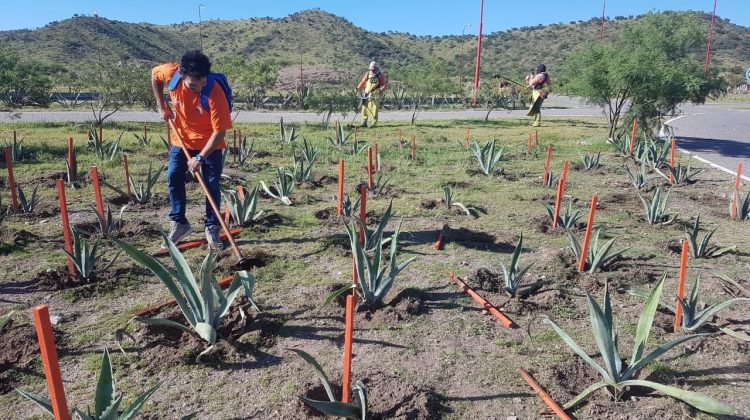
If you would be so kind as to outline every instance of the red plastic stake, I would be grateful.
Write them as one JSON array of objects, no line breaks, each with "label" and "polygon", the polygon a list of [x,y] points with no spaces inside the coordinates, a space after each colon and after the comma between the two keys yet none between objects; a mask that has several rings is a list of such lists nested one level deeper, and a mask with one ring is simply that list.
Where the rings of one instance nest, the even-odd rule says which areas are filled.
[{"label": "red plastic stake", "polygon": [[741,180],[742,172],[743,168],[741,160],[738,164],[736,173],[735,184],[735,190],[739,191],[741,187]]},{"label": "red plastic stake", "polygon": [[553,228],[556,228],[560,209],[561,201],[564,195],[567,176],[569,164],[569,161],[565,161],[562,174],[558,184],[557,195],[555,203],[553,224]]},{"label": "red plastic stake", "polygon": [[69,168],[73,168],[74,152],[73,138],[69,136],[68,141],[68,152],[67,156],[68,164]]},{"label": "red plastic stake", "polygon": [[412,161],[415,161],[416,157],[416,136],[414,135],[412,135],[411,140],[412,147],[411,154]]},{"label": "red plastic stake", "polygon": [[438,237],[436,241],[433,246],[434,249],[436,250],[440,250],[443,244],[443,241],[444,237],[442,232],[441,232]]},{"label": "red plastic stake", "polygon": [[351,390],[350,386],[351,382],[351,369],[352,347],[354,313],[354,299],[352,295],[348,295],[346,298],[345,321],[344,352],[344,360],[342,384],[342,402],[348,403],[349,401]]},{"label": "red plastic stake", "polygon": [[545,165],[545,170],[544,174],[543,185],[546,186],[548,182],[550,165],[551,157],[551,145],[548,145],[547,150]]},{"label": "red plastic stake", "polygon": [[378,143],[376,142],[374,146],[373,160],[374,160],[373,166],[374,172],[378,173],[380,170],[380,164],[378,148]]},{"label": "red plastic stake", "polygon": [[9,187],[11,191],[12,206],[15,211],[19,211],[19,203],[17,195],[17,190],[14,175],[11,154],[9,147],[5,147],[4,154],[5,152],[5,158],[6,166],[8,173]]},{"label": "red plastic stake", "polygon": [[127,154],[123,154],[123,160],[125,175],[125,184],[126,182],[128,196],[132,196],[131,183],[130,185],[129,167],[128,158]]},{"label": "red plastic stake", "polygon": [[102,196],[97,166],[91,166],[90,173],[92,180],[95,198],[97,210],[102,217],[105,217],[105,213],[104,208]]},{"label": "red plastic stake", "polygon": [[[135,313],[135,317],[142,317],[148,315],[157,311],[164,307],[169,306],[176,305],[176,299],[171,299],[166,301],[149,306]],[[225,277],[218,282],[219,287],[225,287],[229,285],[234,278],[234,275]]]},{"label": "red plastic stake", "polygon": [[535,144],[538,148],[539,144],[539,137],[538,130],[539,129],[535,130]]},{"label": "red plastic stake", "polygon": [[340,158],[338,166],[338,180],[337,209],[337,213],[339,217],[343,217],[343,202],[344,180],[344,160]]},{"label": "red plastic stake", "polygon": [[245,198],[245,194],[244,189],[242,185],[238,185],[237,189],[239,198],[242,200],[246,199]]},{"label": "red plastic stake", "polygon": [[595,212],[598,199],[597,195],[593,195],[591,203],[589,215],[583,244],[580,255],[580,260],[578,266],[578,272],[583,272],[585,269],[586,257],[588,252],[588,248],[590,243],[590,237],[593,225],[594,224]]},{"label": "red plastic stake", "polygon": [[467,286],[464,282],[450,272],[447,272],[448,276],[465,292],[468,294],[479,304],[486,310],[494,316],[507,328],[516,328],[519,326],[490,303],[480,296],[473,290]]},{"label": "red plastic stake", "polygon": [[[670,164],[674,169],[676,166],[676,159],[675,155],[676,145],[675,139],[673,136],[671,140],[670,157]],[[675,181],[674,176],[670,173],[670,183],[674,185]]]},{"label": "red plastic stake", "polygon": [[53,413],[56,420],[70,420],[71,417],[69,413],[63,385],[61,375],[53,330],[50,321],[49,311],[47,305],[40,305],[33,308],[32,311],[43,363]]},{"label": "red plastic stake", "polygon": [[527,154],[531,154],[532,144],[533,138],[532,133],[530,130],[527,146]]},{"label": "red plastic stake", "polygon": [[103,126],[100,126],[99,129],[99,142],[100,144],[103,143]]},{"label": "red plastic stake", "polygon": [[552,398],[538,383],[530,374],[520,367],[518,370],[523,378],[529,385],[540,397],[547,405],[560,419],[565,420],[570,420],[570,418],[565,412],[561,406],[556,402]]},{"label": "red plastic stake", "polygon": [[[61,179],[57,179],[57,186],[60,208],[61,219],[66,252],[73,253],[73,246],[67,206],[64,181]],[[76,275],[76,268],[70,256],[68,256],[68,269],[70,274],[75,277]]]},{"label": "red plastic stake", "polygon": [[630,155],[633,155],[634,153],[635,142],[637,129],[638,127],[638,123],[637,119],[634,119],[631,134],[629,152],[630,150]]},{"label": "red plastic stake", "polygon": [[678,332],[681,328],[682,314],[682,307],[678,301],[684,299],[686,275],[687,271],[687,266],[689,251],[689,246],[687,241],[683,240],[682,243],[682,250],[678,285],[677,296],[678,300],[676,304],[674,324],[674,332]]},{"label": "red plastic stake", "polygon": [[360,185],[360,216],[361,226],[359,238],[360,244],[364,246],[365,242],[365,237],[366,215],[367,193],[367,185]]},{"label": "red plastic stake", "polygon": [[374,188],[373,175],[373,150],[372,148],[368,148],[367,153],[367,162],[368,184],[368,188],[371,190],[375,189]]}]

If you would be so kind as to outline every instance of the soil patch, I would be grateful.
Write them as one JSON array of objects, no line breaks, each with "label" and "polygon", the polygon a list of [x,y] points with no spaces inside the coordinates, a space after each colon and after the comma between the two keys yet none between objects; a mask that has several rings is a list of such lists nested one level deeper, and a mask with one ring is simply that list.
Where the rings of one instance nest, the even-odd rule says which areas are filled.
[{"label": "soil patch", "polygon": [[135,221],[126,221],[118,233],[118,238],[132,238],[136,237],[159,238],[161,237],[161,231],[160,227],[145,220],[137,220]]},{"label": "soil patch", "polygon": [[496,243],[496,236],[483,232],[479,232],[464,228],[456,229],[448,228],[444,234],[444,242],[450,242],[457,243],[467,248],[497,252],[511,252],[514,250],[514,246],[506,243]]},{"label": "soil patch", "polygon": [[66,172],[56,172],[54,173],[40,176],[31,181],[31,185],[47,187],[51,188],[56,187],[57,180],[60,179],[66,180]]},{"label": "soil patch", "polygon": [[[43,374],[40,362],[40,351],[35,330],[32,324],[21,324],[12,320],[7,323],[1,332],[2,338],[0,342],[0,395],[13,391],[20,383],[23,374],[30,374],[37,375],[43,378]],[[56,340],[58,351],[62,350],[64,342],[64,335],[53,328]]]},{"label": "soil patch", "polygon": [[431,200],[423,200],[420,204],[420,208],[426,210],[431,210],[435,209],[438,205],[439,203],[435,200],[433,200],[429,199]]},{"label": "soil patch", "polygon": [[337,208],[331,207],[322,209],[315,212],[314,215],[316,219],[326,222],[328,224],[337,224],[339,220],[338,216],[338,212]]}]

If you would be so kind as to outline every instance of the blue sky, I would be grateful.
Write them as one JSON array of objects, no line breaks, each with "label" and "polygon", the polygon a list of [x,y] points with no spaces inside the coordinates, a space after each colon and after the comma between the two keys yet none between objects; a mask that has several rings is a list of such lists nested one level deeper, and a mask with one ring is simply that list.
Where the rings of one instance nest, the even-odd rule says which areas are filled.
[{"label": "blue sky", "polygon": [[[306,9],[317,8],[346,18],[354,24],[370,31],[383,32],[388,30],[424,35],[460,34],[467,23],[472,25],[466,29],[466,33],[477,33],[480,0],[383,0],[358,2],[350,0],[244,0],[155,1],[133,0],[118,1],[70,0],[32,0],[28,2],[2,0],[3,5],[0,17],[0,30],[42,27],[50,21],[68,19],[74,14],[94,14],[115,20],[164,24],[198,20],[198,8],[201,3],[206,7],[201,9],[202,19],[238,19],[268,16],[278,18]],[[527,5],[532,2],[485,0],[484,11],[484,34],[516,27],[584,20],[601,15],[603,0],[534,0],[535,9]],[[701,10],[710,13],[714,0],[607,0],[606,13],[608,17],[635,15],[652,11],[675,10]],[[744,26],[750,26],[750,0],[718,0],[717,15]]]}]

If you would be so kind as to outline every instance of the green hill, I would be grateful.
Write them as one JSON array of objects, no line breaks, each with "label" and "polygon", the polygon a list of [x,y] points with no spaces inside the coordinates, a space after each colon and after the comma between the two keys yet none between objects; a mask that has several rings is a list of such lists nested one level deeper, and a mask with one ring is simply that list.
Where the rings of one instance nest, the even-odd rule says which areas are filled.
[{"label": "green hill", "polygon": [[[281,19],[261,18],[225,21],[215,20],[202,22],[203,48],[216,64],[220,64],[236,57],[247,59],[274,59],[289,67],[298,67],[301,62],[306,67],[322,68],[340,75],[342,79],[356,77],[372,58],[382,62],[386,68],[411,64],[446,63],[447,76],[458,78],[462,46],[465,78],[472,79],[476,42],[476,36],[417,36],[397,32],[377,33],[363,30],[345,19],[317,9],[297,13]],[[0,47],[16,52],[25,59],[62,64],[70,69],[86,68],[100,59],[111,62],[143,62],[149,64],[178,59],[182,52],[197,48],[199,43],[199,25],[191,22],[168,25],[120,22],[92,16],[76,16],[67,20],[52,22],[39,29],[0,31]],[[598,40],[599,19],[519,28],[485,35],[483,45],[482,72],[486,75],[498,73],[517,78],[539,62],[545,62],[553,75],[566,56],[586,43]],[[750,38],[750,28],[736,25],[717,17],[713,46],[712,65],[730,72],[737,56],[741,55],[740,66],[743,71],[750,61],[750,48],[736,47]],[[621,30],[638,18],[617,17],[606,24],[606,38],[616,39]],[[687,12],[667,12],[675,16],[676,21]],[[710,16],[700,13],[707,26]]]}]

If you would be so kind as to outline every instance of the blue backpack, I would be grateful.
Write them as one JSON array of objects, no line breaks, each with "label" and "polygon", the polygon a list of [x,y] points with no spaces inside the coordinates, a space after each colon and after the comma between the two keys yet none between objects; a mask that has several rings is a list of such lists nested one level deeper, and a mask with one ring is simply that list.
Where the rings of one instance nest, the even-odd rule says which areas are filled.
[{"label": "blue backpack", "polygon": [[[216,82],[222,87],[228,102],[230,112],[233,112],[233,106],[232,91],[224,74],[212,72],[207,77],[207,83],[200,93],[200,99],[202,108],[207,111],[210,111],[209,102],[209,96],[214,85]],[[179,68],[174,74],[169,83],[167,88],[171,91],[177,87],[182,77]]]}]

